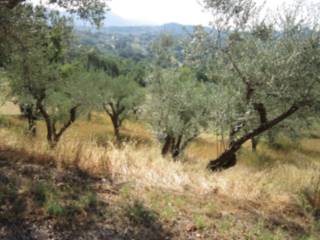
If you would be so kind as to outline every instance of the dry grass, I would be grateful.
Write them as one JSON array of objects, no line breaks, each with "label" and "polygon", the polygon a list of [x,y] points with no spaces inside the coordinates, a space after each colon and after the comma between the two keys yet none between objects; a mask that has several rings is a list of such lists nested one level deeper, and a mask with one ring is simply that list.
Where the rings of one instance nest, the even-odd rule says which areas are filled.
[{"label": "dry grass", "polygon": [[[314,188],[315,179],[320,179],[320,139],[304,139],[297,145],[284,141],[282,149],[274,149],[263,143],[260,144],[257,153],[252,153],[247,145],[241,150],[239,164],[234,168],[218,173],[210,173],[205,168],[208,160],[216,157],[223,148],[212,135],[203,135],[191,144],[181,162],[176,162],[171,159],[163,158],[160,153],[160,147],[153,141],[149,132],[140,124],[136,122],[127,122],[122,133],[126,136],[127,141],[120,149],[112,144],[112,129],[105,115],[95,114],[91,122],[80,120],[68,130],[56,149],[52,150],[46,145],[43,123],[39,123],[39,137],[31,138],[25,135],[24,131],[25,125],[20,119],[13,117],[7,118],[10,127],[0,129],[0,147],[17,150],[22,154],[12,155],[13,161],[20,157],[25,160],[25,156],[32,156],[32,161],[42,162],[53,161],[58,168],[76,167],[90,176],[108,179],[116,186],[122,186],[119,197],[116,197],[115,206],[130,206],[130,216],[138,220],[145,215],[145,210],[133,201],[138,200],[152,210],[158,213],[162,222],[184,219],[184,221],[178,221],[182,228],[198,229],[200,231],[216,231],[225,239],[301,239],[299,238],[289,238],[285,235],[277,238],[257,238],[249,236],[263,235],[267,225],[278,228],[280,223],[289,228],[292,235],[295,235],[296,226],[303,226],[307,232],[313,232],[310,222],[300,211],[314,202],[318,205],[318,188]],[[231,224],[235,226],[232,234],[227,232]],[[252,233],[252,227],[257,227],[257,232]],[[257,223],[256,218],[266,223]],[[238,238],[238,234],[243,232],[242,238]],[[176,239],[187,239],[184,236]],[[309,205],[304,207],[306,200]],[[210,237],[202,239],[215,239]],[[301,203],[301,208],[296,204]],[[302,235],[304,230],[299,230]]]},{"label": "dry grass", "polygon": [[[0,145],[4,145],[25,150],[33,154],[48,155],[57,160],[57,165],[61,167],[76,165],[84,171],[96,176],[103,176],[111,178],[116,182],[133,182],[141,192],[146,188],[160,188],[182,192],[186,190],[191,193],[198,194],[205,194],[217,192],[239,199],[257,200],[267,198],[277,200],[289,199],[306,188],[319,173],[316,169],[320,166],[320,154],[316,155],[320,143],[320,139],[312,139],[304,140],[299,149],[287,151],[272,150],[262,143],[256,155],[245,149],[240,156],[240,164],[235,168],[215,174],[210,173],[204,168],[209,158],[216,157],[218,148],[213,138],[209,136],[203,136],[190,146],[186,154],[187,162],[176,162],[162,157],[158,146],[154,144],[138,145],[127,143],[121,149],[117,148],[109,141],[112,137],[106,137],[104,146],[98,143],[97,137],[110,134],[112,129],[105,119],[99,115],[94,122],[80,121],[71,128],[55,150],[50,150],[45,142],[42,133],[37,139],[31,139],[20,134],[14,134],[9,130],[3,128],[0,132]],[[150,134],[138,124],[126,124],[126,132],[131,126],[134,130],[130,135],[151,142]]]},{"label": "dry grass", "polygon": [[18,115],[20,114],[20,110],[18,106],[11,102],[7,102],[2,105],[0,103],[0,114],[9,115]]}]

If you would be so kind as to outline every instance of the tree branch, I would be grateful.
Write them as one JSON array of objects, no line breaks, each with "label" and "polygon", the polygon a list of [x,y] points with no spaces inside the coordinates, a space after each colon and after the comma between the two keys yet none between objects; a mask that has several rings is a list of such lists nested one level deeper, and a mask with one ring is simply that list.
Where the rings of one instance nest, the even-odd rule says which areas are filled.
[{"label": "tree branch", "polygon": [[260,118],[260,124],[262,125],[266,123],[267,121],[267,112],[265,107],[263,103],[255,103],[253,104],[255,111],[259,112],[258,113]]},{"label": "tree branch", "polygon": [[296,112],[303,106],[306,104],[303,102],[299,102],[301,103],[294,103],[288,110],[272,120],[266,122],[262,124],[257,128],[251,131],[242,137],[240,138],[232,144],[231,149],[235,150],[236,151],[248,140],[257,136],[276,125],[284,120]]},{"label": "tree branch", "polygon": [[56,135],[55,133],[57,139],[59,139],[64,132],[75,122],[76,118],[77,109],[81,106],[79,105],[76,106],[70,109],[69,114],[69,119],[60,130]]}]

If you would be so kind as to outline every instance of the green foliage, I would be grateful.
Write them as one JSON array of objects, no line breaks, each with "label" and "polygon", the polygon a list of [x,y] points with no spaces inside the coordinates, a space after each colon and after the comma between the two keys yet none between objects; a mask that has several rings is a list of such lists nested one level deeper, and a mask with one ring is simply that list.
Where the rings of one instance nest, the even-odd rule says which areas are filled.
[{"label": "green foliage", "polygon": [[268,16],[262,21],[253,21],[259,12],[254,2],[250,0],[222,1],[209,0],[204,3],[217,14],[215,25],[219,30],[216,34],[209,35],[213,38],[214,48],[208,53],[207,68],[207,76],[213,83],[213,87],[220,90],[212,98],[211,106],[214,110],[214,128],[223,134],[229,129],[229,146],[217,161],[211,161],[209,167],[213,170],[228,166],[227,162],[236,162],[235,154],[246,141],[258,137],[274,127],[287,124],[286,120],[292,118],[292,127],[303,119],[317,114],[320,84],[319,80],[320,68],[319,22],[316,17],[316,11],[308,12],[308,18],[303,17],[307,10],[305,6],[300,5],[292,9],[288,8],[276,20]]},{"label": "green foliage", "polygon": [[49,24],[45,17],[46,11],[40,7],[34,10],[30,10],[28,18],[32,20],[29,27],[34,29],[35,33],[28,32],[28,28],[23,34],[23,45],[19,47],[11,58],[11,63],[8,68],[11,75],[10,86],[13,95],[18,98],[20,102],[35,102],[36,100],[45,98],[48,105],[56,100],[63,103],[66,97],[60,90],[65,85],[67,73],[66,66],[63,66],[62,61],[64,61],[66,48],[71,36],[71,30],[67,23],[67,19],[58,16],[57,13],[51,12],[49,15]]},{"label": "green foliage", "polygon": [[57,4],[62,7],[66,9],[72,13],[76,13],[78,14],[80,18],[89,19],[90,21],[98,26],[102,23],[101,22],[105,17],[105,13],[108,9],[105,1],[101,0],[71,0],[73,1],[67,0],[50,0],[51,5],[52,4]]},{"label": "green foliage", "polygon": [[124,120],[128,119],[128,117],[138,111],[141,104],[144,100],[144,91],[135,80],[131,75],[120,75],[117,77],[113,78],[109,76],[102,72],[95,72],[94,75],[96,76],[95,87],[94,102],[97,108],[105,111],[108,116],[111,120],[114,128],[115,136],[118,142],[120,139],[120,129]]},{"label": "green foliage", "polygon": [[48,197],[48,196],[52,191],[51,187],[45,184],[40,183],[35,185],[31,187],[31,192],[34,196],[34,199],[41,205],[42,205],[47,201]]},{"label": "green foliage", "polygon": [[134,201],[133,203],[126,206],[125,211],[126,216],[130,219],[129,220],[136,224],[141,224],[147,226],[151,226],[157,219],[157,214],[151,210],[145,207],[142,202],[138,201]]},{"label": "green foliage", "polygon": [[[104,14],[108,9],[105,1],[99,0],[71,0],[73,1],[67,0],[51,0],[45,3],[48,4],[56,4],[60,7],[64,8],[68,11],[72,13],[77,13],[80,18],[87,19],[99,26],[104,18]],[[16,9],[22,6],[23,7],[24,0],[10,0],[6,1],[2,1],[0,4],[0,8],[8,12],[12,12]]]},{"label": "green foliage", "polygon": [[55,200],[51,200],[47,202],[45,207],[46,209],[46,210],[50,216],[54,216],[56,217],[64,215],[65,211],[63,207]]},{"label": "green foliage", "polygon": [[175,139],[174,147],[173,151],[179,151],[178,155],[185,149],[189,142],[198,136],[203,128],[207,127],[208,123],[209,110],[208,107],[208,93],[205,85],[196,81],[194,74],[185,68],[177,70],[155,70],[149,84],[149,91],[148,100],[145,106],[145,115],[154,133],[161,142],[165,142],[168,137]]},{"label": "green foliage", "polygon": [[205,216],[200,215],[196,215],[193,217],[196,228],[197,229],[201,231],[205,230],[208,226],[208,221]]},{"label": "green foliage", "polygon": [[176,42],[172,35],[165,33],[164,33],[153,43],[152,47],[154,58],[153,56],[155,66],[163,68],[169,68],[176,67],[180,65],[180,63],[175,51]]},{"label": "green foliage", "polygon": [[103,91],[104,95],[102,95],[101,99],[101,103],[113,105],[118,108],[124,110],[120,114],[120,118],[123,119],[128,116],[129,113],[138,108],[140,103],[144,100],[144,96],[143,91],[140,87],[129,75],[125,76],[126,75],[122,75],[114,79],[106,77],[100,86]]},{"label": "green foliage", "polygon": [[64,188],[60,188],[56,186],[49,182],[43,183],[37,183],[32,186],[30,190],[34,200],[37,204],[43,208],[48,215],[56,217],[70,218],[70,219],[83,211],[91,211],[97,207],[98,202],[97,198],[96,193],[89,191],[84,191],[77,194],[76,189],[70,189],[69,185]]},{"label": "green foliage", "polygon": [[[29,25],[21,34],[20,39],[23,43],[19,45],[12,56],[7,68],[10,74],[9,84],[12,94],[19,103],[33,105],[45,120],[47,129],[47,139],[51,147],[55,146],[63,134],[76,119],[78,112],[90,106],[90,94],[88,90],[91,88],[92,81],[88,81],[89,74],[82,64],[75,60],[69,55],[71,50],[70,46],[72,39],[72,28],[67,18],[59,16],[57,12],[49,12],[40,7],[26,9],[26,16]],[[62,127],[58,130],[57,123],[61,123]]]},{"label": "green foliage", "polygon": [[92,208],[91,209],[96,207],[97,203],[97,198],[96,193],[92,192],[89,192],[80,197],[79,202],[80,208],[88,209]]}]

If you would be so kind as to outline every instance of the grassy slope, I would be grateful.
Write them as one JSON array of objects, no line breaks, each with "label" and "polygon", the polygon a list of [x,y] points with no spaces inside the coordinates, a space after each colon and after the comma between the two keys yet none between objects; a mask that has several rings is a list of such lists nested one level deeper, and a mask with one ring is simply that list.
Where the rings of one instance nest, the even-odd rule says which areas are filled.
[{"label": "grassy slope", "polygon": [[[262,143],[255,155],[245,147],[240,154],[241,161],[237,167],[221,173],[211,174],[205,171],[204,167],[209,158],[215,157],[220,148],[211,136],[203,136],[191,145],[184,159],[185,163],[174,162],[162,158],[149,133],[138,124],[128,123],[123,132],[132,142],[118,149],[108,142],[111,138],[112,129],[103,116],[96,115],[92,122],[81,121],[71,128],[56,150],[52,151],[47,149],[42,132],[39,137],[31,140],[23,135],[24,123],[15,117],[9,117],[5,122],[5,128],[0,129],[0,176],[1,180],[0,211],[0,235],[24,234],[29,229],[29,235],[39,235],[46,240],[51,233],[61,239],[79,238],[92,239],[92,234],[100,239],[275,239],[320,239],[320,224],[315,221],[312,205],[320,192],[319,172],[320,162],[320,139],[304,139],[298,145],[282,139],[282,149],[273,149]],[[34,224],[41,226],[35,230]],[[71,219],[73,224],[67,224]],[[91,136],[89,141],[86,136]]]}]

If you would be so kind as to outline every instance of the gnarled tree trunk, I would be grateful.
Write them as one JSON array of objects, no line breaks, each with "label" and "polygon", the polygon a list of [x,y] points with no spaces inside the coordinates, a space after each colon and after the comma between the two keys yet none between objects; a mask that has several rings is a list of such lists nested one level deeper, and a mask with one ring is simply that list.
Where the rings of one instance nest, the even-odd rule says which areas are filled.
[{"label": "gnarled tree trunk", "polygon": [[120,133],[121,122],[118,115],[116,114],[112,116],[111,117],[111,118],[113,126],[115,138],[116,139],[116,143],[119,144],[121,142],[121,138]]},{"label": "gnarled tree trunk", "polygon": [[172,144],[174,141],[173,137],[172,137],[169,135],[167,135],[165,139],[164,146],[163,144],[162,150],[161,152],[162,156],[166,156],[170,151],[171,147],[172,149]]},{"label": "gnarled tree trunk", "polygon": [[115,140],[116,140],[116,144],[120,144],[121,142],[121,136],[120,131],[123,121],[123,117],[121,117],[121,115],[125,110],[125,108],[120,106],[119,102],[118,104],[109,103],[107,104],[103,104],[103,107],[107,115],[110,117],[112,124],[114,132]]},{"label": "gnarled tree trunk", "polygon": [[294,103],[288,110],[272,120],[268,121],[264,123],[260,124],[260,126],[253,130],[247,133],[243,136],[236,140],[232,141],[227,149],[215,160],[211,160],[206,167],[212,171],[218,171],[232,167],[236,165],[237,161],[236,154],[243,144],[247,141],[256,137],[275,126],[284,120],[289,117],[297,111],[303,106],[303,103]]},{"label": "gnarled tree trunk", "polygon": [[28,123],[28,131],[31,135],[31,136],[35,137],[37,132],[36,125],[36,121],[37,119],[33,104],[20,104],[20,110],[22,114],[23,112],[24,117],[27,119]]},{"label": "gnarled tree trunk", "polygon": [[185,139],[185,137],[182,133],[180,136],[176,137],[174,137],[169,134],[167,134],[167,135],[164,142],[161,153],[162,153],[162,156],[167,156],[169,153],[173,159],[176,160],[182,155],[184,151],[191,141],[197,137],[198,135],[196,134],[192,136],[187,139]]},{"label": "gnarled tree trunk", "polygon": [[45,121],[47,130],[47,139],[48,143],[51,148],[55,148],[60,140],[64,132],[75,122],[76,118],[77,108],[78,110],[79,105],[76,106],[70,109],[69,114],[69,118],[67,122],[65,122],[63,126],[58,131],[56,128],[56,121],[50,117],[43,104],[41,99],[40,98],[37,102],[37,107],[39,110]]}]

